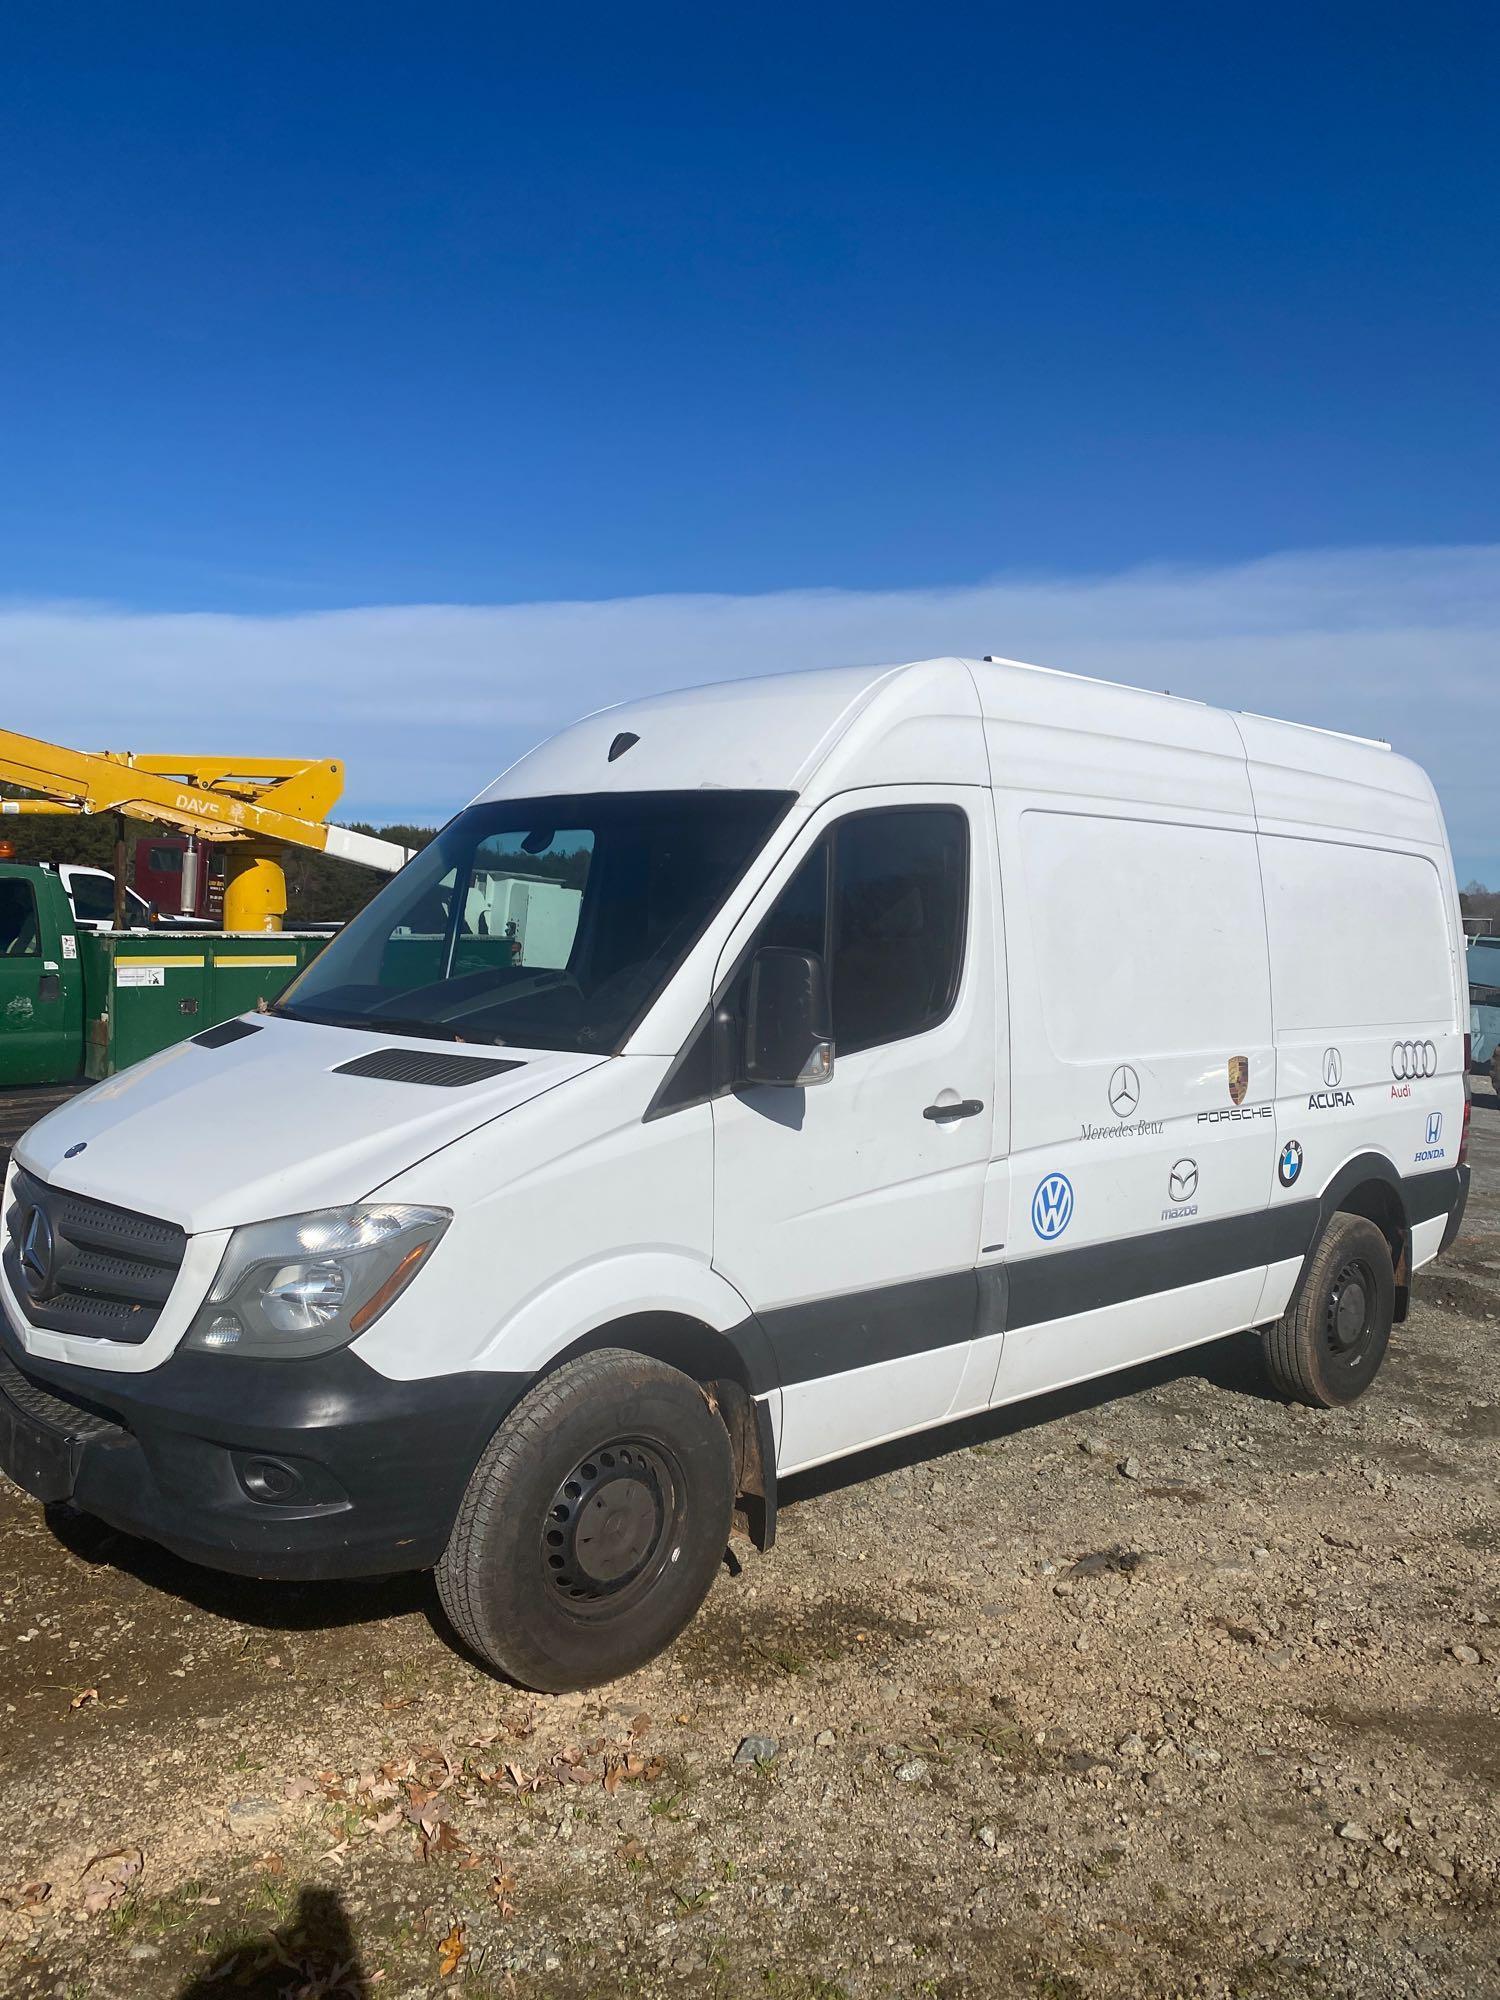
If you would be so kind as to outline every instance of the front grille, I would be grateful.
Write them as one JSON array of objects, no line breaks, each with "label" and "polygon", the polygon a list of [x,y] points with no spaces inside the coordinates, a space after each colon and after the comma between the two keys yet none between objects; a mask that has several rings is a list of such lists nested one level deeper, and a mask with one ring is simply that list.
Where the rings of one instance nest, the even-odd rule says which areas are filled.
[{"label": "front grille", "polygon": [[371,1052],[336,1066],[332,1073],[336,1074],[452,1088],[475,1083],[504,1073],[523,1065],[516,1059],[478,1058],[399,1048],[391,1048]]},{"label": "front grille", "polygon": [[[149,1337],[171,1292],[186,1250],[186,1233],[173,1224],[54,1188],[17,1168],[6,1215],[5,1273],[32,1324],[44,1330],[139,1345]],[[45,1219],[37,1242],[44,1246],[50,1231],[50,1266],[39,1279],[22,1253],[35,1211]]]},{"label": "front grille", "polygon": [[17,1408],[37,1422],[66,1436],[83,1439],[100,1439],[127,1435],[122,1426],[100,1413],[52,1393],[23,1374],[4,1354],[0,1354],[0,1392]]}]

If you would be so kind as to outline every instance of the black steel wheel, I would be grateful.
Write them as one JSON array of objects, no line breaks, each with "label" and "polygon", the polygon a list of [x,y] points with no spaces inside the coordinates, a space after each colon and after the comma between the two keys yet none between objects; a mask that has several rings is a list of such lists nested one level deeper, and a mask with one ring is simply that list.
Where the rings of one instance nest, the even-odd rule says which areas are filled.
[{"label": "black steel wheel", "polygon": [[1279,1390],[1292,1399],[1327,1408],[1349,1404],[1367,1389],[1384,1359],[1393,1323],[1395,1288],[1390,1248],[1380,1228],[1365,1218],[1340,1212],[1333,1217],[1312,1256],[1289,1312],[1265,1333],[1265,1350],[1269,1370]]},{"label": "black steel wheel", "polygon": [[706,1596],[728,1541],[736,1481],[727,1431],[696,1383],[676,1369],[624,1350],[602,1349],[565,1365],[533,1387],[496,1432],[472,1476],[436,1577],[441,1602],[459,1637],[486,1664],[527,1686],[555,1693],[597,1685],[635,1669],[673,1641]]},{"label": "black steel wheel", "polygon": [[649,1592],[680,1531],[685,1503],[684,1478],[671,1455],[639,1439],[615,1439],[588,1454],[557,1487],[541,1535],[541,1559],[549,1582],[573,1613],[582,1616],[619,1610],[628,1595]]}]

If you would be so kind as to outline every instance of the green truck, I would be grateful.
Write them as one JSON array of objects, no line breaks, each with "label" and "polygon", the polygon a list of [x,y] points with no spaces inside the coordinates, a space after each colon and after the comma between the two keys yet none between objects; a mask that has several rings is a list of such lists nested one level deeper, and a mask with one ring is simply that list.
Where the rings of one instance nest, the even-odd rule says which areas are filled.
[{"label": "green truck", "polygon": [[64,880],[51,867],[0,862],[0,1087],[99,1079],[221,1021],[269,1003],[327,942],[327,934],[222,932],[152,926],[116,932],[94,928],[75,908]]}]

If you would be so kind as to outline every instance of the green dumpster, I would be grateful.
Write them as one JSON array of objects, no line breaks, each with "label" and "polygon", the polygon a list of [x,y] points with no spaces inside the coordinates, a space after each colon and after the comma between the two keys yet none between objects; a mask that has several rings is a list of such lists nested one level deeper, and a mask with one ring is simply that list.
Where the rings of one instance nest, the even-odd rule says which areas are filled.
[{"label": "green dumpster", "polygon": [[78,941],[84,976],[88,1041],[85,1072],[90,1079],[102,1078],[222,1021],[271,1002],[328,941],[326,935],[286,932],[271,934],[164,933],[154,932],[80,934]]}]

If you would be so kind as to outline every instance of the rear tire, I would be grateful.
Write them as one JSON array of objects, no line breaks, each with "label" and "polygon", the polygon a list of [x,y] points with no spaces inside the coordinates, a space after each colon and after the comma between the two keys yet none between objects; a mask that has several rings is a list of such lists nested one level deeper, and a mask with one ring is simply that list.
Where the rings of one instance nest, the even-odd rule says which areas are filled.
[{"label": "rear tire", "polygon": [[1331,1408],[1350,1404],[1370,1385],[1385,1356],[1394,1315],[1395,1279],[1389,1247],[1379,1227],[1364,1218],[1338,1211],[1331,1220],[1312,1257],[1299,1292],[1290,1310],[1264,1333],[1265,1358],[1273,1383],[1285,1397],[1314,1407]]},{"label": "rear tire", "polygon": [[566,1364],[532,1388],[497,1430],[470,1479],[435,1579],[443,1608],[461,1639],[485,1663],[531,1689],[557,1693],[599,1685],[634,1670],[667,1646],[691,1619],[707,1593],[728,1541],[736,1489],[727,1430],[696,1383],[676,1369],[624,1350],[605,1348]]}]

